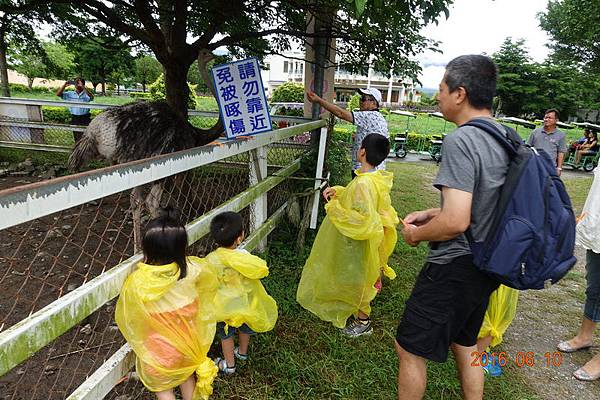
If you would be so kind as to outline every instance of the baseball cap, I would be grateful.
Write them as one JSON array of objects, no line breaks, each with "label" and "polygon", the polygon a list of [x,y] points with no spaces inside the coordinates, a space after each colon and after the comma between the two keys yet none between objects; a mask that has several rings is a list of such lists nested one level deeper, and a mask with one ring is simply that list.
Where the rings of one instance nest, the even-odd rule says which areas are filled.
[{"label": "baseball cap", "polygon": [[380,105],[382,100],[382,95],[380,91],[378,89],[374,88],[367,88],[363,89],[358,89],[358,92],[362,94],[369,95],[373,96],[377,102],[378,105]]}]

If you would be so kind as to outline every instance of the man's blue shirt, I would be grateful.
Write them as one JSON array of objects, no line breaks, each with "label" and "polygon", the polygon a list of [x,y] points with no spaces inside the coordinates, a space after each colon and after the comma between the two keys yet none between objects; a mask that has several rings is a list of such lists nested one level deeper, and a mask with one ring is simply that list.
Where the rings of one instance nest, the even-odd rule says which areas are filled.
[{"label": "man's blue shirt", "polygon": [[[80,102],[90,102],[91,98],[84,89],[79,94],[75,91],[67,91],[63,92],[62,96],[61,96],[63,100],[69,101]],[[70,107],[69,110],[72,115],[85,115],[90,113],[90,108]]]}]

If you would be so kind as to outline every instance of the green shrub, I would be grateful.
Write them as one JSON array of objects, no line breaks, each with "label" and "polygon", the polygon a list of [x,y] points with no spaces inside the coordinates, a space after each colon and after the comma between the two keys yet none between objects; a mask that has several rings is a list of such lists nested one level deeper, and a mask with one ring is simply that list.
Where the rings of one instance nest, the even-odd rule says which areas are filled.
[{"label": "green shrub", "polygon": [[359,109],[360,105],[360,97],[361,97],[359,93],[355,93],[351,98],[347,105],[347,109],[350,111],[352,111],[355,109]]},{"label": "green shrub", "polygon": [[296,83],[290,82],[286,82],[275,89],[271,98],[271,102],[289,102],[304,103],[304,86]]},{"label": "green shrub", "polygon": [[[156,81],[149,86],[150,98],[155,101],[162,100],[166,99],[165,91],[165,87],[164,74],[161,74],[156,80]],[[196,109],[197,103],[197,96],[195,90],[197,85],[193,85],[188,82],[189,95],[188,102],[188,109]]]},{"label": "green shrub", "polygon": [[149,100],[151,99],[151,94],[148,92],[130,92],[129,95],[129,97],[136,99]]},{"label": "green shrub", "polygon": [[15,92],[20,93],[30,92],[30,91],[27,85],[13,83],[9,83],[9,88],[11,92]]},{"label": "green shrub", "polygon": [[[60,107],[42,106],[43,121],[48,122],[63,124],[70,124],[71,120],[71,115],[67,107]],[[90,112],[92,120],[96,116],[104,110],[98,109],[91,109]]]},{"label": "green shrub", "polygon": [[329,186],[342,185],[346,185],[351,179],[351,172],[352,166],[350,150],[352,139],[352,135],[350,132],[334,128],[334,130],[330,140],[326,159],[325,163],[327,170],[330,174]]}]

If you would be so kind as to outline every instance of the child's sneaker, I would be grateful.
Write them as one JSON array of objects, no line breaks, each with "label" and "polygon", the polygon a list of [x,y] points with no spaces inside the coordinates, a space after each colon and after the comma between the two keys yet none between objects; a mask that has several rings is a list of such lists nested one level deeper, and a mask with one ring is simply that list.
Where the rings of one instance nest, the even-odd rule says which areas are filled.
[{"label": "child's sneaker", "polygon": [[236,346],[234,349],[234,353],[235,357],[236,358],[242,361],[246,361],[248,360],[248,356],[247,354],[243,354],[239,353],[239,347]]},{"label": "child's sneaker", "polygon": [[357,319],[353,319],[352,321],[348,323],[346,327],[340,331],[345,335],[351,337],[358,337],[364,335],[370,335],[373,331],[370,319],[364,320]]},{"label": "child's sneaker", "polygon": [[216,366],[218,367],[219,373],[226,375],[231,375],[235,373],[236,372],[236,368],[235,366],[231,367],[228,367],[227,364],[226,360],[219,357],[214,360]]},{"label": "child's sneaker", "polygon": [[482,367],[483,365],[484,374],[488,375],[492,377],[497,377],[502,375],[502,369],[499,363],[498,357],[495,354],[491,356],[488,352],[482,353],[481,359]]}]

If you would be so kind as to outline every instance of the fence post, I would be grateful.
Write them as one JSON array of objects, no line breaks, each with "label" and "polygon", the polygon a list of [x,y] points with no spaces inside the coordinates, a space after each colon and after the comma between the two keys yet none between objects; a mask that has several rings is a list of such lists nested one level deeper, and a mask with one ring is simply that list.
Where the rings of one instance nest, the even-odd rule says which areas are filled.
[{"label": "fence post", "polygon": [[317,165],[315,176],[314,192],[314,196],[312,204],[312,211],[310,223],[310,229],[316,229],[317,225],[318,210],[319,208],[320,191],[319,189],[322,183],[323,173],[323,169],[327,137],[327,127],[323,127],[321,128],[318,152]]},{"label": "fence post", "polygon": [[[263,146],[250,151],[250,157],[249,168],[250,172],[249,179],[249,188],[264,180],[267,175],[267,146]],[[267,206],[267,194],[265,193],[255,200],[252,205],[250,218],[251,232],[256,231],[263,223],[267,218],[268,211]],[[257,247],[257,251],[263,251],[266,246],[266,239],[260,242]]]}]

